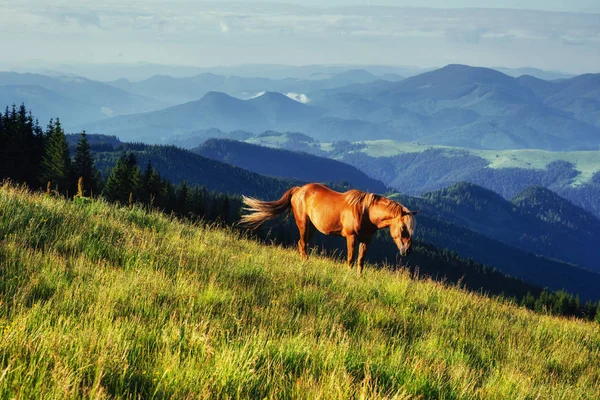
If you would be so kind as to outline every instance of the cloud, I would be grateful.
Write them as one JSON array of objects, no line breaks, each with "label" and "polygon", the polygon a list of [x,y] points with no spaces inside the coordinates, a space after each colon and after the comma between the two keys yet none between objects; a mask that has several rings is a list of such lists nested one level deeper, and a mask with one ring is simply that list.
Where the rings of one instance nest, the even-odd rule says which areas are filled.
[{"label": "cloud", "polygon": [[221,21],[219,25],[220,25],[220,28],[223,33],[228,33],[230,31],[230,27],[228,23]]},{"label": "cloud", "polygon": [[54,14],[54,17],[59,23],[69,25],[67,24],[75,23],[82,27],[86,27],[93,26],[100,28],[100,20],[99,16],[96,12],[91,11],[87,12],[72,12],[58,13]]},{"label": "cloud", "polygon": [[[74,2],[70,0],[30,0],[26,2],[6,2],[0,13],[0,25],[5,35],[0,35],[0,46],[7,50],[0,57],[0,62],[12,61],[20,48],[30,48],[30,53],[46,60],[67,59],[85,61],[92,58],[97,62],[166,62],[194,65],[259,63],[307,64],[314,63],[394,64],[401,65],[438,66],[451,61],[489,65],[527,64],[546,67],[551,52],[552,69],[571,64],[573,69],[587,69],[600,63],[600,18],[598,14],[548,12],[525,10],[487,9],[449,9],[385,7],[318,7],[276,3],[238,2],[131,0],[124,3],[116,0]],[[124,54],[123,61],[117,57],[118,52]]]},{"label": "cloud", "polygon": [[463,43],[470,44],[479,44],[484,34],[488,33],[488,29],[482,28],[471,30],[453,30],[455,29],[446,30],[445,35],[446,40],[453,42]]},{"label": "cloud", "polygon": [[310,99],[304,94],[300,94],[291,92],[284,94],[288,97],[298,102],[305,104],[310,102]]}]

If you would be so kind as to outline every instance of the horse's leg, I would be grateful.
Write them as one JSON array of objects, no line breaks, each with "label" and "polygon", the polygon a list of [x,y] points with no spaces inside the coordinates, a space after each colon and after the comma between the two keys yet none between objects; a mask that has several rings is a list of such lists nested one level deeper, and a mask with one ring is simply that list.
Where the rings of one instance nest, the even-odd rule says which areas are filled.
[{"label": "horse's leg", "polygon": [[308,246],[316,230],[315,226],[312,223],[307,217],[304,223],[304,232],[301,236],[299,243],[299,249],[301,246],[300,252],[303,258],[306,259],[308,258],[308,251],[307,253]]},{"label": "horse's leg", "polygon": [[307,221],[307,217],[301,213],[294,209],[294,216],[299,232],[300,237],[299,238],[298,245],[299,253],[303,259],[308,259],[307,248],[308,242],[307,237],[310,232],[310,226],[306,226],[311,222]]},{"label": "horse's leg", "polygon": [[356,236],[354,235],[349,235],[346,237],[347,243],[347,260],[348,268],[351,269],[354,260],[354,256],[355,246]]},{"label": "horse's leg", "polygon": [[359,244],[358,261],[358,274],[360,275],[362,272],[364,264],[364,261],[369,243],[369,241],[365,241],[367,242],[362,242]]},{"label": "horse's leg", "polygon": [[316,228],[312,222],[307,218],[305,225],[305,235],[304,239],[307,247],[309,243],[310,243],[316,231]]}]

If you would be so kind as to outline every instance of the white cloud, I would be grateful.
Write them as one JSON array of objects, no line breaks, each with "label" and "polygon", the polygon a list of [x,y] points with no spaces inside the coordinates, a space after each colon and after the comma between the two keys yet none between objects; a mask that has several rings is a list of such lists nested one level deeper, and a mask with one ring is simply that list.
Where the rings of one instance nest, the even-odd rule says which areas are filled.
[{"label": "white cloud", "polygon": [[[532,66],[554,69],[594,71],[600,63],[600,16],[596,14],[547,12],[522,10],[484,9],[438,9],[383,7],[316,7],[287,4],[248,2],[239,3],[178,0],[167,2],[155,0],[132,0],[125,3],[115,0],[106,0],[102,2],[59,0],[52,1],[30,0],[26,2],[5,2],[0,13],[0,45],[5,51],[0,54],[0,63],[23,61],[28,57],[54,61],[177,63],[191,65],[211,65],[259,63],[309,64],[314,63],[345,64],[382,64],[440,66],[452,61],[481,65]],[[29,49],[24,55],[21,48]]]},{"label": "white cloud", "polygon": [[223,33],[228,33],[230,31],[230,27],[228,23],[221,21],[220,24],[220,28]]},{"label": "white cloud", "polygon": [[309,102],[310,102],[310,100],[305,94],[301,94],[290,92],[291,93],[286,93],[285,95],[290,98],[301,103],[305,104]]}]

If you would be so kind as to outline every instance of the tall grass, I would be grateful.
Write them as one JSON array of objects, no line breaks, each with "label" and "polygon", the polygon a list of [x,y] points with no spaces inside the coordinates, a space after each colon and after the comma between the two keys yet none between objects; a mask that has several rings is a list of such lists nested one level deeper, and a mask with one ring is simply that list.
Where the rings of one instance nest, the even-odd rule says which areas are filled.
[{"label": "tall grass", "polygon": [[446,399],[497,398],[518,399],[543,398],[598,398],[600,391],[600,324],[545,316],[427,280],[412,280],[407,272],[367,269],[362,278],[346,270],[342,263],[315,256],[303,263],[294,250],[265,246],[240,238],[234,232],[186,223],[138,208],[121,208],[98,201],[76,202],[56,199],[5,185],[0,191],[0,398],[78,398],[82,397],[205,398],[415,398]]}]

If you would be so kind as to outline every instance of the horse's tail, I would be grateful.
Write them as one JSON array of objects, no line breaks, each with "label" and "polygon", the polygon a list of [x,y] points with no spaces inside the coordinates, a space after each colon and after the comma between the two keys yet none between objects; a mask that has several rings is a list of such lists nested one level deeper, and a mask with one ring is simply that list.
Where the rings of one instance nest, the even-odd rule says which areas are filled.
[{"label": "horse's tail", "polygon": [[247,206],[243,208],[243,210],[251,213],[243,215],[239,223],[239,225],[252,229],[256,229],[265,222],[275,218],[291,207],[291,200],[292,196],[300,187],[293,187],[284,193],[280,199],[275,201],[261,201],[257,199],[243,196],[243,203]]}]

